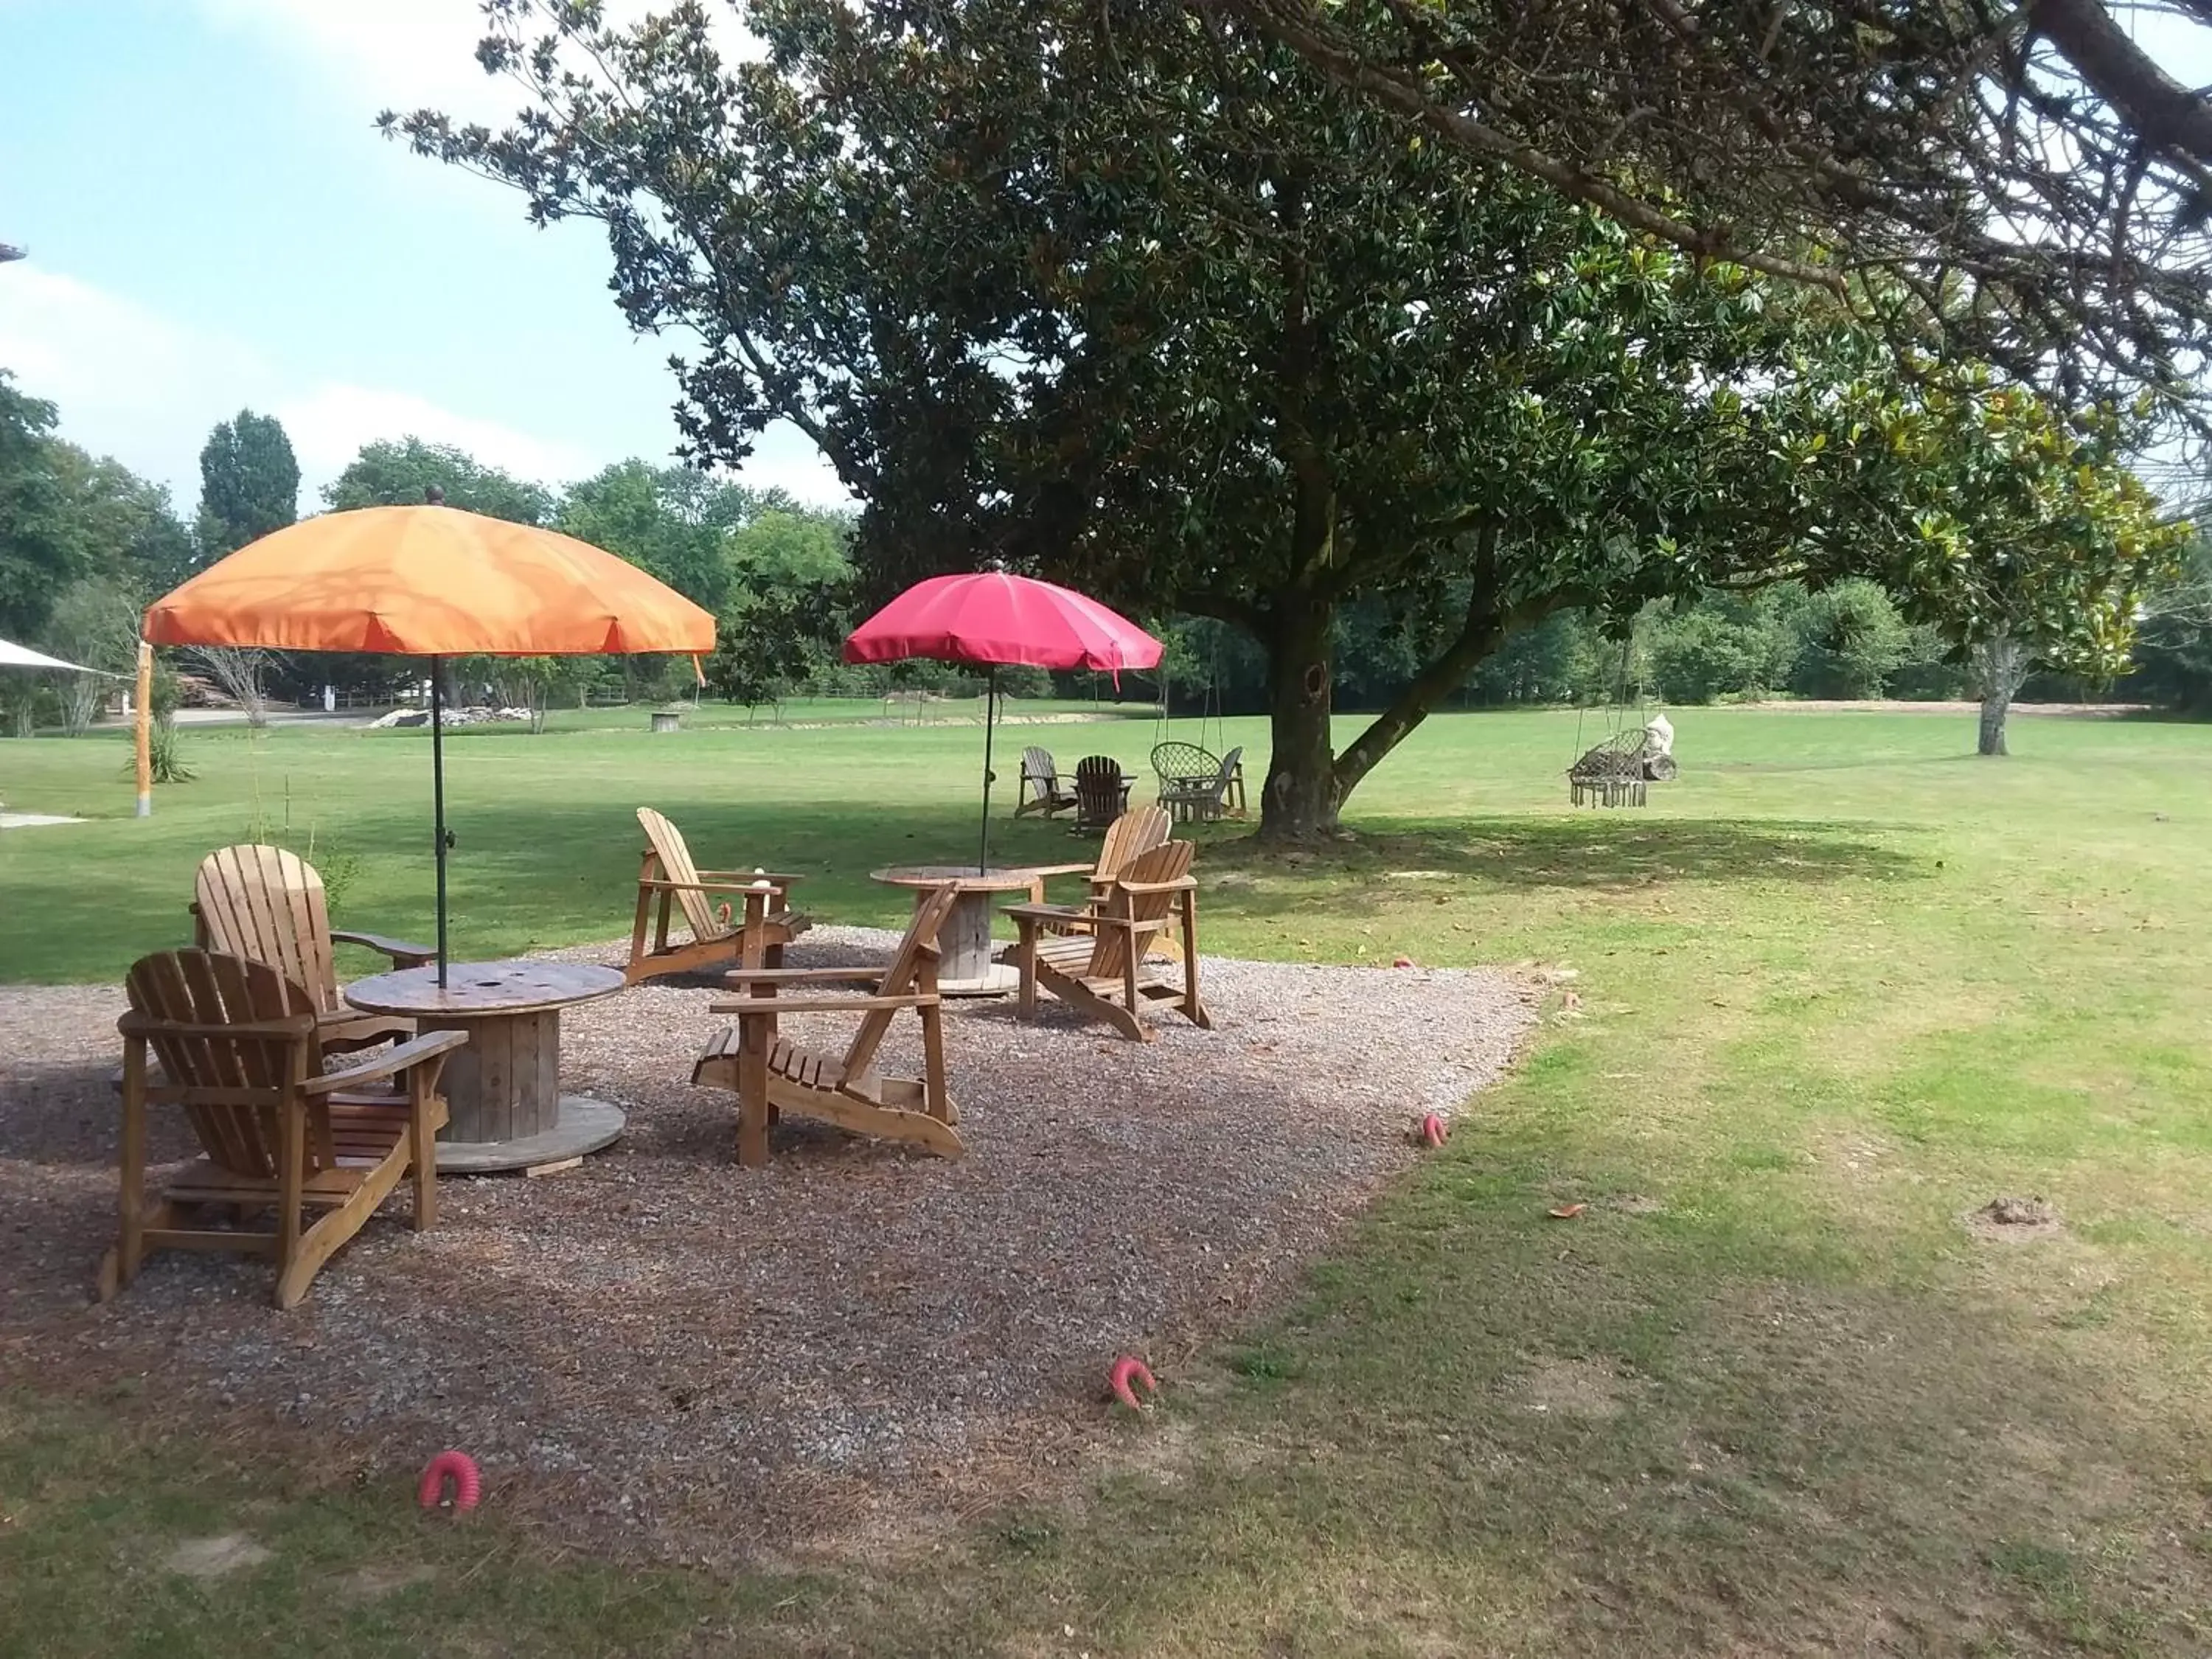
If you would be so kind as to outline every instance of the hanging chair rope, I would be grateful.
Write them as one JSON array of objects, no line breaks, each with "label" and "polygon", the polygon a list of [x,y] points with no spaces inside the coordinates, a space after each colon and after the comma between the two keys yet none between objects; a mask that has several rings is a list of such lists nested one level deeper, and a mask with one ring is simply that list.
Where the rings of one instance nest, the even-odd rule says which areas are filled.
[{"label": "hanging chair rope", "polygon": [[1625,724],[1634,640],[1633,627],[1623,641],[1606,741],[1583,751],[1582,708],[1578,704],[1576,744],[1579,755],[1568,771],[1571,804],[1613,807],[1646,805],[1645,734],[1641,720],[1632,730]]}]

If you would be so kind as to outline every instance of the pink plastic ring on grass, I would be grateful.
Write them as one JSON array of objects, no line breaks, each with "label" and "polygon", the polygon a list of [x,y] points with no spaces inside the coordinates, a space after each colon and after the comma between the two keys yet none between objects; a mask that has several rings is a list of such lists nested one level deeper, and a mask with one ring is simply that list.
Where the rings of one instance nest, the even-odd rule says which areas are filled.
[{"label": "pink plastic ring on grass", "polygon": [[1431,1112],[1424,1116],[1420,1127],[1420,1136],[1425,1144],[1432,1149],[1443,1147],[1449,1133],[1448,1126],[1438,1114]]},{"label": "pink plastic ring on grass", "polygon": [[1143,1403],[1136,1397],[1132,1379],[1140,1380],[1148,1395],[1157,1395],[1158,1387],[1153,1376],[1142,1360],[1133,1356],[1123,1356],[1115,1362],[1110,1376],[1110,1385],[1115,1398],[1133,1411],[1143,1409]]},{"label": "pink plastic ring on grass", "polygon": [[448,1449],[433,1458],[424,1470],[418,1492],[420,1505],[426,1509],[440,1508],[447,1504],[446,1486],[449,1480],[453,1485],[452,1508],[459,1512],[471,1511],[478,1504],[481,1492],[480,1473],[475,1462],[464,1452]]}]

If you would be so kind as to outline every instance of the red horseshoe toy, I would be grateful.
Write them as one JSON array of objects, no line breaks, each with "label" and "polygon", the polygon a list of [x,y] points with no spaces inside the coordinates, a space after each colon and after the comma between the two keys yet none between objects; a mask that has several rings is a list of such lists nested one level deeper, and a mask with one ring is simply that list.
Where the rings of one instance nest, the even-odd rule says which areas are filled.
[{"label": "red horseshoe toy", "polygon": [[1448,1126],[1438,1114],[1431,1112],[1426,1115],[1422,1121],[1419,1131],[1421,1139],[1430,1149],[1439,1148],[1443,1146],[1449,1133]]},{"label": "red horseshoe toy", "polygon": [[1115,1398],[1133,1411],[1143,1410],[1145,1402],[1139,1401],[1132,1385],[1132,1378],[1140,1380],[1148,1395],[1157,1395],[1158,1386],[1153,1376],[1142,1360],[1133,1356],[1123,1356],[1115,1362],[1110,1376],[1110,1385]]},{"label": "red horseshoe toy", "polygon": [[430,1510],[447,1505],[446,1486],[450,1480],[454,1490],[450,1506],[457,1512],[471,1511],[478,1504],[481,1491],[480,1474],[476,1462],[464,1452],[448,1449],[433,1458],[424,1470],[417,1495],[422,1507]]}]

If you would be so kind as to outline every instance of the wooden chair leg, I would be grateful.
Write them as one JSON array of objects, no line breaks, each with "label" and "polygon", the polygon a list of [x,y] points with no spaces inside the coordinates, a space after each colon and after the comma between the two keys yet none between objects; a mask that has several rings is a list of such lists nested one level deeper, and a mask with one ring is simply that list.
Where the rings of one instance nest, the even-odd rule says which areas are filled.
[{"label": "wooden chair leg", "polygon": [[653,855],[648,852],[642,863],[631,939],[629,967],[633,974],[647,959],[647,939],[654,890],[645,884],[651,879],[653,861]]},{"label": "wooden chair leg", "polygon": [[399,1183],[412,1153],[404,1134],[377,1166],[365,1174],[360,1185],[340,1204],[324,1212],[298,1239],[290,1251],[281,1260],[275,1300],[278,1309],[290,1310],[304,1298],[314,1278],[334,1255],[359,1231]]},{"label": "wooden chair leg", "polygon": [[142,1036],[126,1041],[123,1082],[120,1167],[119,1225],[113,1274],[102,1264],[100,1299],[106,1300],[135,1276],[143,1258],[147,1200],[143,1191],[146,1146],[147,1045]]},{"label": "wooden chair leg", "polygon": [[119,1242],[104,1253],[95,1279],[95,1299],[100,1302],[109,1301],[134,1279],[143,1261],[143,1237],[146,1232],[169,1231],[178,1226],[181,1218],[180,1207],[165,1199],[145,1201],[133,1217],[138,1237],[126,1271],[123,1247]]},{"label": "wooden chair leg", "polygon": [[740,1020],[741,1042],[738,1066],[738,1156],[740,1165],[752,1169],[766,1165],[769,1157],[768,1137],[769,1103],[768,1097],[768,1060],[770,1038],[763,1021]]},{"label": "wooden chair leg", "polygon": [[1200,997],[1199,958],[1197,946],[1194,893],[1186,892],[1180,895],[1182,949],[1184,986],[1182,1012],[1200,1029],[1212,1029],[1212,1023]]},{"label": "wooden chair leg", "polygon": [[1032,919],[1018,917],[1017,966],[1019,973],[1017,1006],[1017,1018],[1024,1021],[1034,1017],[1036,1006],[1036,953],[1037,939],[1037,925]]},{"label": "wooden chair leg", "polygon": [[410,1076],[410,1114],[409,1130],[413,1199],[411,1222],[414,1231],[426,1231],[436,1225],[436,1171],[434,1091],[434,1066],[420,1066]]},{"label": "wooden chair leg", "polygon": [[949,1125],[957,1121],[957,1114],[951,1106],[946,1079],[940,1006],[925,1003],[918,1011],[922,1023],[925,1058],[925,1109],[928,1115]]},{"label": "wooden chair leg", "polygon": [[307,1105],[302,1097],[288,1090],[276,1109],[279,1126],[279,1188],[276,1260],[279,1274],[279,1307],[290,1305],[281,1299],[301,1245],[307,1134]]}]

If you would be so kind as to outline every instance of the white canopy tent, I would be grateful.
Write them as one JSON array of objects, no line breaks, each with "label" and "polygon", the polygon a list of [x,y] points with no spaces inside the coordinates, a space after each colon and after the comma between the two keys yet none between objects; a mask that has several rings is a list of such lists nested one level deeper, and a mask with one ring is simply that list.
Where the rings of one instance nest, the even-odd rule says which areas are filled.
[{"label": "white canopy tent", "polygon": [[0,639],[0,669],[46,670],[99,674],[105,678],[119,678],[126,677],[70,663]]},{"label": "white canopy tent", "polygon": [[[109,678],[130,678],[75,664],[0,639],[0,670],[41,671],[85,673]],[[141,708],[138,738],[138,770],[140,780],[138,796],[138,817],[150,814],[150,787],[147,781],[146,737],[143,707],[146,695],[143,686],[140,692]],[[70,820],[40,818],[21,820],[24,822],[63,822]],[[142,668],[145,664],[144,648],[142,645]]]}]

